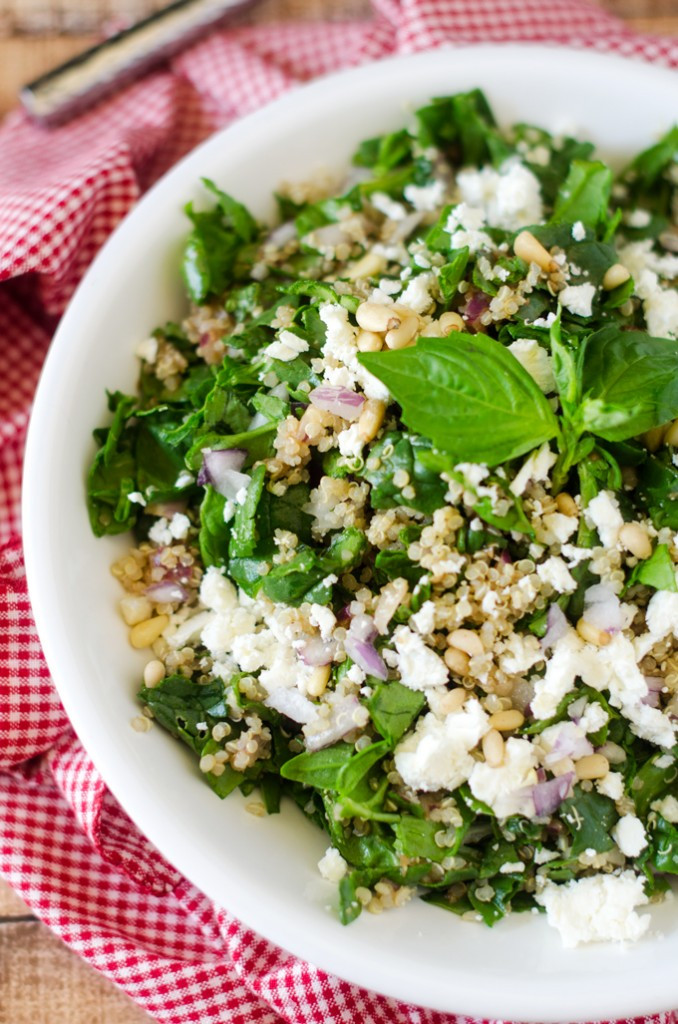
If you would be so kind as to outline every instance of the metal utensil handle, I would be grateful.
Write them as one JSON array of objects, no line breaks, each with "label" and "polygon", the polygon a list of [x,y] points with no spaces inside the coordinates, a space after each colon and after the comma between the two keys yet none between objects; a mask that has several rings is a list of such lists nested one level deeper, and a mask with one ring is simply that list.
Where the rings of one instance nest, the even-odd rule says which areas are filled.
[{"label": "metal utensil handle", "polygon": [[175,0],[171,4],[87,50],[23,87],[20,93],[21,103],[33,119],[48,126],[62,123],[122,85],[128,84],[151,68],[190,44],[229,15],[251,4],[255,0]]}]

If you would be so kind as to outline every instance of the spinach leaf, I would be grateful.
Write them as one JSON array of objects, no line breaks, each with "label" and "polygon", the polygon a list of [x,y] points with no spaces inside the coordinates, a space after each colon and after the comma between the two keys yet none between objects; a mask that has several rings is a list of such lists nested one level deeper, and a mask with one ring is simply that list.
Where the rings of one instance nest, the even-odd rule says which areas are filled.
[{"label": "spinach leaf", "polygon": [[510,155],[512,150],[497,128],[491,108],[481,90],[475,89],[468,92],[434,99],[432,103],[416,111],[418,126],[417,138],[423,148],[434,146],[443,151],[453,164],[479,166],[486,162],[500,163]]},{"label": "spinach leaf", "polygon": [[203,177],[202,182],[207,189],[215,195],[218,207],[223,215],[223,221],[226,226],[230,227],[240,240],[247,243],[252,242],[258,234],[258,226],[256,221],[245,206],[226,193],[221,190],[209,179]]},{"label": "spinach leaf", "polygon": [[[166,676],[157,686],[150,688],[142,686],[138,693],[138,698],[153,711],[154,719],[174,736],[183,740],[197,753],[201,753],[206,737],[216,722],[225,720],[228,715],[223,682],[218,679],[205,685],[199,684],[181,675]],[[206,724],[207,730],[198,728],[202,723]]]},{"label": "spinach leaf", "polygon": [[601,795],[594,791],[584,792],[578,785],[574,791],[574,795],[561,804],[558,815],[566,825],[572,837],[571,857],[577,857],[587,849],[593,849],[598,852],[604,852],[614,847],[614,843],[608,833],[618,819],[618,815],[613,800]]},{"label": "spinach leaf", "polygon": [[457,293],[458,286],[464,276],[469,258],[469,249],[467,246],[450,252],[450,261],[443,265],[440,270],[438,281],[441,293],[445,302],[450,303]]},{"label": "spinach leaf", "polygon": [[462,461],[482,462],[494,465],[526,453],[558,433],[558,423],[546,399],[534,381],[513,355],[498,342],[482,334],[470,335],[456,332],[444,339],[420,338],[415,347],[384,353],[362,353],[359,357],[361,363],[384,383],[402,407],[402,416],[407,425]]},{"label": "spinach leaf", "polygon": [[411,587],[415,586],[426,571],[420,566],[410,560],[404,550],[387,549],[378,552],[375,561],[375,567],[382,572],[391,580],[401,577],[407,580]]},{"label": "spinach leaf", "polygon": [[652,837],[652,862],[655,869],[661,873],[678,874],[678,827],[668,822],[660,815]]},{"label": "spinach leaf", "polygon": [[330,574],[342,574],[348,572],[360,561],[366,546],[365,535],[358,529],[351,527],[334,535],[327,549],[318,551],[306,545],[299,545],[294,556],[287,562],[274,566],[259,584],[270,600],[297,606],[305,600],[317,603],[327,603],[331,597],[331,588],[322,581]]},{"label": "spinach leaf", "polygon": [[642,502],[641,511],[647,510],[656,528],[667,527],[678,530],[678,470],[667,457],[651,456],[638,468],[638,482],[636,493]]},{"label": "spinach leaf", "polygon": [[642,198],[643,205],[659,214],[666,216],[670,214],[673,190],[672,183],[667,172],[675,165],[678,148],[678,125],[674,125],[659,142],[637,155],[623,173],[622,179],[629,191],[632,205],[636,205]]},{"label": "spinach leaf", "polygon": [[609,167],[597,161],[573,160],[569,173],[559,189],[550,223],[555,224],[565,223],[570,225],[577,221],[594,230],[606,220],[612,185],[612,173]]},{"label": "spinach leaf", "polygon": [[186,455],[186,464],[195,471],[199,470],[202,464],[203,458],[202,452],[203,448],[225,449],[242,448],[246,450],[248,454],[245,466],[250,465],[256,461],[266,458],[272,454],[273,448],[273,438],[278,427],[274,421],[251,430],[236,434],[225,434],[213,431],[209,431],[198,436]]},{"label": "spinach leaf", "polygon": [[225,522],[224,515],[226,499],[214,489],[211,485],[207,485],[204,497],[200,507],[200,520],[199,543],[201,557],[205,567],[212,565],[222,566],[226,563],[230,533],[230,525]]},{"label": "spinach leaf", "polygon": [[[443,505],[447,486],[438,473],[430,471],[418,457],[421,451],[430,451],[431,445],[427,439],[397,431],[390,431],[370,451],[370,457],[360,474],[371,484],[370,501],[374,509],[392,508],[403,504],[420,512],[431,513]],[[414,497],[403,498],[402,489],[394,484],[394,474],[399,471],[407,473],[408,485],[414,489]]]},{"label": "spinach leaf", "polygon": [[676,568],[671,557],[668,545],[664,544],[659,544],[648,559],[639,562],[634,568],[626,584],[626,589],[636,584],[642,584],[653,587],[657,590],[663,590],[678,592],[678,584],[676,580]]},{"label": "spinach leaf", "polygon": [[302,783],[320,789],[337,789],[337,782],[340,770],[346,765],[355,752],[353,745],[346,743],[340,743],[328,748],[313,752],[305,751],[285,762],[281,769],[282,778]]},{"label": "spinach leaf", "polygon": [[669,421],[678,415],[678,340],[658,339],[638,331],[623,331],[612,324],[588,336],[583,345],[581,359],[581,385],[583,401],[579,416],[582,426],[609,441],[622,441]]},{"label": "spinach leaf", "polygon": [[366,703],[373,723],[378,732],[393,748],[410,728],[427,702],[425,696],[420,692],[411,690],[397,681],[379,683],[374,687],[373,692]]},{"label": "spinach leaf", "polygon": [[126,425],[136,409],[136,398],[118,392],[108,394],[109,409],[115,414],[110,427],[96,430],[94,435],[100,446],[89,468],[87,479],[87,501],[89,517],[92,530],[96,536],[126,532],[136,523],[139,507],[129,501],[128,495],[137,489],[136,480],[136,460],[134,452],[136,430]]},{"label": "spinach leaf", "polygon": [[451,855],[450,847],[438,845],[435,840],[435,836],[446,829],[440,823],[409,815],[402,815],[395,829],[396,849],[406,857],[427,859],[431,861],[438,862]]},{"label": "spinach leaf", "polygon": [[229,558],[244,558],[253,555],[257,543],[256,512],[263,490],[266,472],[266,465],[260,464],[252,474],[244,502],[237,506],[229,543]]},{"label": "spinach leaf", "polygon": [[644,818],[647,814],[652,802],[666,793],[670,786],[674,786],[678,775],[678,766],[674,757],[669,760],[665,751],[659,751],[647,760],[637,772],[632,787],[631,792],[638,815]]}]

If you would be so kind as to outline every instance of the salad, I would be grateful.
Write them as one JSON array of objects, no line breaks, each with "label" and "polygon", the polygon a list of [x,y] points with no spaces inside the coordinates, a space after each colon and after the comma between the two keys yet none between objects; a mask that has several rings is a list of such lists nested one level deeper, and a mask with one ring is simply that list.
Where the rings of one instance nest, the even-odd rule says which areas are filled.
[{"label": "salad", "polygon": [[279,188],[280,226],[263,226],[236,200],[205,179],[205,206],[185,208],[191,224],[183,255],[183,277],[192,308],[183,323],[167,323],[137,345],[141,367],[137,394],[108,393],[111,424],[94,432],[99,447],[89,470],[87,501],[94,534],[133,533],[130,550],[111,567],[126,591],[120,604],[132,646],[148,652],[135,728],[161,725],[195,752],[197,770],[221,799],[239,788],[252,814],[275,814],[285,796],[329,836],[319,872],[338,887],[340,920],[401,905],[414,896],[467,919],[493,925],[509,912],[545,912],[566,943],[640,937],[650,924],[644,905],[666,898],[678,856],[678,126],[616,176],[587,143],[525,124],[499,129],[484,94],[477,90],[431,101],[406,128],[361,143],[344,182],[325,176]]}]

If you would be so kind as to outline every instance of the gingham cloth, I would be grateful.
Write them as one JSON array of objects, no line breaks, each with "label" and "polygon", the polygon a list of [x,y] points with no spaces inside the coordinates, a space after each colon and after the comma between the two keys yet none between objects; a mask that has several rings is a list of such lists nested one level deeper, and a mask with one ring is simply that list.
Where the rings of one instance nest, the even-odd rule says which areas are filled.
[{"label": "gingham cloth", "polygon": [[[32,620],[23,571],[19,525],[21,457],[32,395],[51,333],[74,288],[99,246],[153,180],[212,130],[270,100],[295,83],[351,63],[451,43],[540,40],[592,48],[678,67],[678,40],[633,35],[619,21],[581,0],[384,0],[375,0],[373,18],[367,22],[285,24],[238,28],[212,36],[181,55],[168,70],[150,76],[66,126],[50,132],[32,126],[19,111],[9,116],[0,130],[0,363],[0,873],[62,941],[123,989],[158,1021],[236,1024],[353,1024],[462,1024],[462,1018],[404,1005],[349,985],[272,946],[208,900],[158,854],[113,799],[71,729],[53,689]],[[678,1024],[677,1011],[652,1018],[652,1024]]]}]

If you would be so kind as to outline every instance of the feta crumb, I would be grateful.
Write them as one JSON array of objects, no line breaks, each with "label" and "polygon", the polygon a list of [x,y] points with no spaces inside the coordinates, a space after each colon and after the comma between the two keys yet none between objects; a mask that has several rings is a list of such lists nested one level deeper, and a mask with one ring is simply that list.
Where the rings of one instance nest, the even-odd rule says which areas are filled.
[{"label": "feta crumb", "polygon": [[589,503],[583,513],[588,526],[597,530],[602,546],[609,548],[614,547],[618,544],[619,533],[624,523],[620,510],[619,503],[612,491],[604,490],[598,493]]},{"label": "feta crumb", "polygon": [[560,292],[558,296],[560,303],[568,309],[572,314],[584,317],[590,317],[592,314],[592,304],[596,291],[595,285],[588,283],[584,283],[579,285],[571,285],[567,286]]},{"label": "feta crumb", "polygon": [[395,221],[403,220],[407,214],[406,208],[400,203],[394,200],[386,193],[378,191],[372,193],[370,197],[370,203],[375,209],[389,219]]},{"label": "feta crumb", "polygon": [[630,871],[625,871],[618,875],[598,875],[572,880],[565,884],[557,884],[547,880],[542,891],[534,897],[546,910],[548,923],[559,931],[563,944],[567,948],[573,948],[581,943],[600,941],[637,941],[648,929],[650,922],[649,914],[639,916],[634,910],[649,903],[643,887],[643,880]]},{"label": "feta crumb", "polygon": [[520,496],[524,493],[530,481],[539,482],[546,482],[549,478],[549,472],[557,460],[557,455],[549,449],[548,442],[544,442],[539,449],[529,455],[509,487],[513,494]]},{"label": "feta crumb", "polygon": [[288,330],[282,330],[279,334],[277,340],[269,344],[263,351],[263,355],[285,362],[293,361],[299,354],[309,351],[308,342]]},{"label": "feta crumb", "polygon": [[128,494],[128,500],[141,506],[145,506],[147,502],[143,494],[139,491],[133,491]]},{"label": "feta crumb", "polygon": [[536,865],[541,865],[555,859],[559,858],[561,856],[560,852],[548,850],[544,848],[539,849],[535,849],[533,860]]},{"label": "feta crumb", "polygon": [[535,381],[540,389],[545,394],[552,393],[557,389],[550,354],[534,339],[527,339],[519,338],[508,346],[509,350]]},{"label": "feta crumb", "polygon": [[206,568],[200,584],[200,601],[208,609],[221,613],[227,613],[234,609],[238,606],[238,598],[236,589],[230,580],[226,578],[221,569],[213,565]]},{"label": "feta crumb", "polygon": [[651,219],[650,214],[648,211],[641,209],[638,209],[627,212],[624,218],[625,223],[634,228],[642,228],[648,226]]},{"label": "feta crumb", "polygon": [[341,431],[337,437],[337,442],[339,450],[342,456],[349,458],[360,458],[365,442],[360,433],[360,428],[358,423],[354,423],[349,427]]},{"label": "feta crumb", "polygon": [[313,603],[309,615],[309,620],[310,624],[315,626],[319,629],[322,640],[329,640],[336,625],[336,618],[331,608],[326,606]]},{"label": "feta crumb", "polygon": [[406,186],[403,193],[406,200],[413,206],[415,210],[423,212],[430,212],[436,210],[441,203],[444,195],[445,186],[443,181],[437,179],[425,185],[419,186],[412,184]]},{"label": "feta crumb", "polygon": [[448,677],[448,670],[443,660],[434,651],[427,647],[422,637],[406,626],[402,625],[396,628],[393,637],[398,657],[397,664],[402,684],[413,690],[422,690],[426,688],[446,684]]},{"label": "feta crumb", "polygon": [[157,357],[158,347],[158,338],[151,336],[139,343],[135,351],[135,355],[139,358],[150,364],[155,363]]},{"label": "feta crumb", "polygon": [[579,718],[579,724],[586,733],[595,733],[605,726],[609,720],[609,715],[603,706],[595,700],[586,705],[583,713]]},{"label": "feta crumb", "polygon": [[550,328],[555,322],[557,318],[557,314],[554,312],[549,312],[546,317],[540,317],[532,321],[530,325],[535,327]]},{"label": "feta crumb", "polygon": [[672,824],[678,824],[678,799],[672,795],[668,795],[665,797],[655,801],[651,804],[651,809],[659,814],[668,822]]},{"label": "feta crumb", "polygon": [[466,781],[476,763],[470,753],[488,730],[488,717],[477,699],[471,698],[457,711],[440,720],[431,712],[418,721],[415,730],[407,735],[396,748],[394,754],[395,767],[407,785],[418,791],[430,792],[441,788],[453,790]]},{"label": "feta crumb", "polygon": [[414,627],[417,632],[423,635],[429,634],[433,632],[435,624],[435,606],[433,602],[429,600],[424,602],[418,612],[412,615],[409,620],[410,624]]},{"label": "feta crumb", "polygon": [[435,275],[431,272],[420,274],[412,278],[400,297],[400,304],[412,310],[418,314],[422,314],[431,308],[434,302],[430,290],[435,282]]},{"label": "feta crumb", "polygon": [[622,774],[618,772],[609,771],[603,778],[596,781],[596,788],[600,794],[606,796],[615,801],[620,800],[624,793],[624,778]]},{"label": "feta crumb", "polygon": [[328,881],[335,883],[340,882],[347,872],[348,866],[346,862],[339,852],[333,847],[329,847],[318,863],[318,869],[322,877]]},{"label": "feta crumb", "polygon": [[537,576],[545,583],[551,585],[556,592],[561,593],[570,593],[577,589],[577,583],[576,583],[563,559],[557,556],[553,556],[536,566]]},{"label": "feta crumb", "polygon": [[452,209],[444,228],[451,236],[451,246],[456,249],[468,246],[470,252],[475,253],[482,249],[493,250],[495,246],[489,235],[481,229],[485,226],[483,210],[463,202]]},{"label": "feta crumb", "polygon": [[648,844],[643,825],[639,818],[632,814],[623,814],[611,831],[612,837],[623,854],[628,857],[637,857]]},{"label": "feta crumb", "polygon": [[189,486],[195,482],[195,476],[186,470],[182,470],[177,477],[175,483],[175,487],[181,489]]},{"label": "feta crumb", "polygon": [[[390,396],[387,388],[372,374],[359,364],[356,340],[357,330],[349,321],[347,309],[337,303],[322,303],[319,308],[319,315],[326,328],[326,340],[322,350],[324,361],[324,375],[328,383],[351,387],[357,383],[361,386],[367,397],[387,401]],[[338,370],[342,371],[342,379],[334,379],[333,374]]]},{"label": "feta crumb", "polygon": [[521,872],[525,870],[525,864],[522,862],[507,862],[501,865],[499,872],[501,874],[505,874]]},{"label": "feta crumb", "polygon": [[536,784],[538,780],[536,769],[538,765],[536,750],[528,739],[510,737],[505,745],[503,763],[495,768],[484,762],[475,762],[469,780],[471,791],[476,798],[489,806],[499,818],[506,818],[514,814],[525,813],[531,799],[524,793],[525,789]]},{"label": "feta crumb", "polygon": [[534,174],[516,158],[510,158],[497,170],[489,166],[478,169],[461,170],[457,176],[457,184],[463,201],[483,211],[487,224],[513,232],[542,220],[543,213],[540,184]]},{"label": "feta crumb", "polygon": [[584,224],[580,221],[576,221],[572,226],[571,232],[572,236],[575,241],[581,241],[585,239],[586,235],[586,230]]}]

